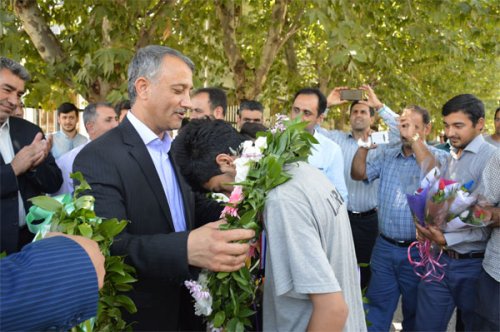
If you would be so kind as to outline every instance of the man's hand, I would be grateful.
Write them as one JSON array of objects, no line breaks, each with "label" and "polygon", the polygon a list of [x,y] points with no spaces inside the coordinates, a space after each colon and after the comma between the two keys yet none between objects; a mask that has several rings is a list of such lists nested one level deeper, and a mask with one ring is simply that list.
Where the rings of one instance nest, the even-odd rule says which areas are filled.
[{"label": "man's hand", "polygon": [[348,87],[335,87],[330,93],[327,98],[327,107],[339,105],[349,102],[340,98],[340,91],[348,89]]},{"label": "man's hand", "polygon": [[93,265],[96,272],[98,284],[98,288],[100,289],[103,287],[105,274],[105,269],[104,262],[105,264],[105,259],[99,248],[98,243],[90,239],[80,236],[69,235],[61,233],[55,232],[50,232],[44,237],[62,236],[66,237],[76,242],[85,250],[89,257]]},{"label": "man's hand", "polygon": [[37,133],[33,140],[31,144],[24,147],[16,154],[11,162],[11,166],[16,176],[24,173],[34,168],[43,162],[47,156],[50,150],[51,143],[48,143],[47,140],[43,139],[43,133]]},{"label": "man's hand", "polygon": [[493,223],[489,224],[489,227],[500,227],[500,207],[483,207],[482,209],[489,214],[491,213],[491,217],[490,215],[487,216],[487,220],[492,222]]},{"label": "man's hand", "polygon": [[383,107],[383,105],[378,98],[375,93],[373,89],[368,85],[364,85],[358,88],[366,92],[367,100],[363,100],[359,101],[360,104],[364,104],[368,106],[369,107],[373,108],[378,111],[379,110]]},{"label": "man's hand", "polygon": [[[409,142],[411,143],[415,142],[414,138],[417,138],[418,131],[417,130],[416,126],[413,122],[410,117],[406,115],[402,115],[399,120],[399,128],[401,136],[404,140]],[[422,138],[418,136],[418,139],[422,139]]]},{"label": "man's hand", "polygon": [[218,230],[219,226],[226,221],[220,220],[219,221],[210,223],[191,231],[188,238],[188,262],[190,265],[208,269],[212,271],[223,272],[230,272],[235,271],[243,267],[244,263],[249,247],[249,243],[239,243],[236,241],[245,240],[251,240],[255,235],[255,231],[246,229]]},{"label": "man's hand", "polygon": [[424,237],[436,243],[441,246],[445,246],[446,244],[446,240],[442,232],[438,227],[434,226],[430,226],[424,227],[417,223],[415,223],[417,230],[417,239],[419,239],[419,241],[423,240],[423,236]]}]

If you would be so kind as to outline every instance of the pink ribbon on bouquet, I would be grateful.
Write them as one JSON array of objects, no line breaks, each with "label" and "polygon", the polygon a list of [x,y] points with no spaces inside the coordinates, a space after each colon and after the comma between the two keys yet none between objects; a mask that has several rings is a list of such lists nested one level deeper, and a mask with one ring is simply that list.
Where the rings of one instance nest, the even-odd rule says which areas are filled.
[{"label": "pink ribbon on bouquet", "polygon": [[[423,280],[427,282],[436,281],[440,282],[445,276],[444,269],[445,264],[438,263],[443,252],[441,248],[437,258],[435,258],[432,252],[432,242],[427,239],[424,242],[415,241],[409,246],[407,251],[408,259],[410,263],[413,267],[415,273]],[[416,247],[419,253],[420,261],[413,260],[411,256],[411,247]],[[419,268],[423,268],[424,274],[418,271]]]}]

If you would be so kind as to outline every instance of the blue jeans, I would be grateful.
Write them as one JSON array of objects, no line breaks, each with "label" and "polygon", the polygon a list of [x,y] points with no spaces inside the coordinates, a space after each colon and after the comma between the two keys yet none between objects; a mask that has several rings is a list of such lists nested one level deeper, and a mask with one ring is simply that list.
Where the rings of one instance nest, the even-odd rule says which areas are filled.
[{"label": "blue jeans", "polygon": [[[373,250],[370,264],[371,270],[371,277],[366,296],[370,302],[364,306],[368,310],[367,319],[372,325],[368,327],[368,331],[389,331],[395,310],[397,306],[400,295],[402,295],[403,327],[404,332],[414,330],[416,307],[416,302],[417,288],[420,278],[415,273],[408,260],[407,247],[400,247],[390,243],[378,236]],[[418,255],[418,251],[413,247],[411,253],[413,259],[417,259]]]},{"label": "blue jeans", "polygon": [[475,312],[477,316],[473,330],[478,331],[500,331],[500,283],[493,278],[483,269],[481,272],[478,283],[478,289],[476,297],[476,305]]},{"label": "blue jeans", "polygon": [[454,259],[443,253],[439,263],[446,264],[444,271],[444,278],[440,281],[435,281],[429,282],[421,281],[418,288],[417,303],[417,318],[415,329],[419,331],[446,331],[448,323],[456,306],[460,309],[463,323],[466,331],[472,331],[474,322],[476,318],[474,311],[478,280],[481,270],[482,262],[482,258],[462,259]]}]

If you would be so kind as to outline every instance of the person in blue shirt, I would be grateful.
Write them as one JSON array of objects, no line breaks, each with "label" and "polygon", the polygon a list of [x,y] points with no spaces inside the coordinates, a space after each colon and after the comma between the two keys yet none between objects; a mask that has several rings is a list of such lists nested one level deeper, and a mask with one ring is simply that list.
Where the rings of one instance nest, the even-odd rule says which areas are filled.
[{"label": "person in blue shirt", "polygon": [[0,260],[0,331],[38,331],[50,329],[61,330],[68,330],[72,327],[96,315],[97,311],[98,291],[103,286],[105,273],[104,258],[96,242],[80,236],[63,235],[59,233],[49,233],[47,238],[27,245],[19,252],[8,256]]},{"label": "person in blue shirt", "polygon": [[[386,149],[374,160],[367,161],[368,148],[359,147],[352,161],[351,175],[354,180],[371,182],[378,178],[380,181],[378,189],[379,227],[380,234],[373,249],[371,260],[371,278],[366,294],[368,301],[366,305],[367,312],[367,320],[373,324],[367,328],[371,331],[389,331],[395,309],[401,295],[403,314],[403,330],[408,331],[415,330],[415,319],[417,303],[417,287],[420,279],[415,273],[408,259],[408,248],[416,239],[416,231],[411,212],[405,195],[408,190],[409,179],[414,178],[417,184],[421,174],[426,174],[433,166],[446,164],[446,152],[426,145],[425,138],[430,132],[431,128],[430,117],[428,111],[418,106],[409,106],[402,113],[399,129],[402,143],[398,147]],[[413,247],[410,254],[415,260],[418,256],[417,249]]]},{"label": "person in blue shirt", "polygon": [[322,92],[315,88],[305,88],[300,90],[295,94],[291,114],[292,120],[301,115],[302,120],[310,122],[305,129],[313,135],[319,143],[313,145],[308,161],[308,163],[321,170],[340,193],[344,201],[348,201],[348,193],[344,178],[344,162],[341,149],[336,143],[330,140],[315,130],[315,126],[323,121],[327,104],[326,98]]}]

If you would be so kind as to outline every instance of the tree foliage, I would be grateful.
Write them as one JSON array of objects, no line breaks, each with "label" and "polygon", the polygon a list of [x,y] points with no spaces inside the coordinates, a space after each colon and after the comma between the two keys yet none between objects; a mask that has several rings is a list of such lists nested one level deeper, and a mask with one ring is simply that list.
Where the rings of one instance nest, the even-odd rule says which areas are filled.
[{"label": "tree foliage", "polygon": [[[500,96],[498,87],[499,57],[498,45],[500,6],[496,0],[396,0],[364,1],[336,0],[218,0],[212,1],[190,0],[89,0],[73,1],[47,0],[11,0],[0,5],[0,53],[24,62],[35,77],[26,100],[31,105],[54,106],[76,92],[89,101],[105,100],[116,101],[126,96],[126,66],[137,48],[152,43],[167,45],[178,49],[192,58],[197,65],[195,85],[224,86],[232,99],[257,98],[272,106],[274,113],[288,108],[291,95],[301,86],[319,86],[325,93],[335,86],[358,86],[366,82],[372,84],[382,100],[397,110],[407,104],[422,104],[436,115],[443,103],[453,95],[466,92],[473,93],[486,102],[491,113]],[[345,114],[335,109],[329,116],[345,123]]]}]

